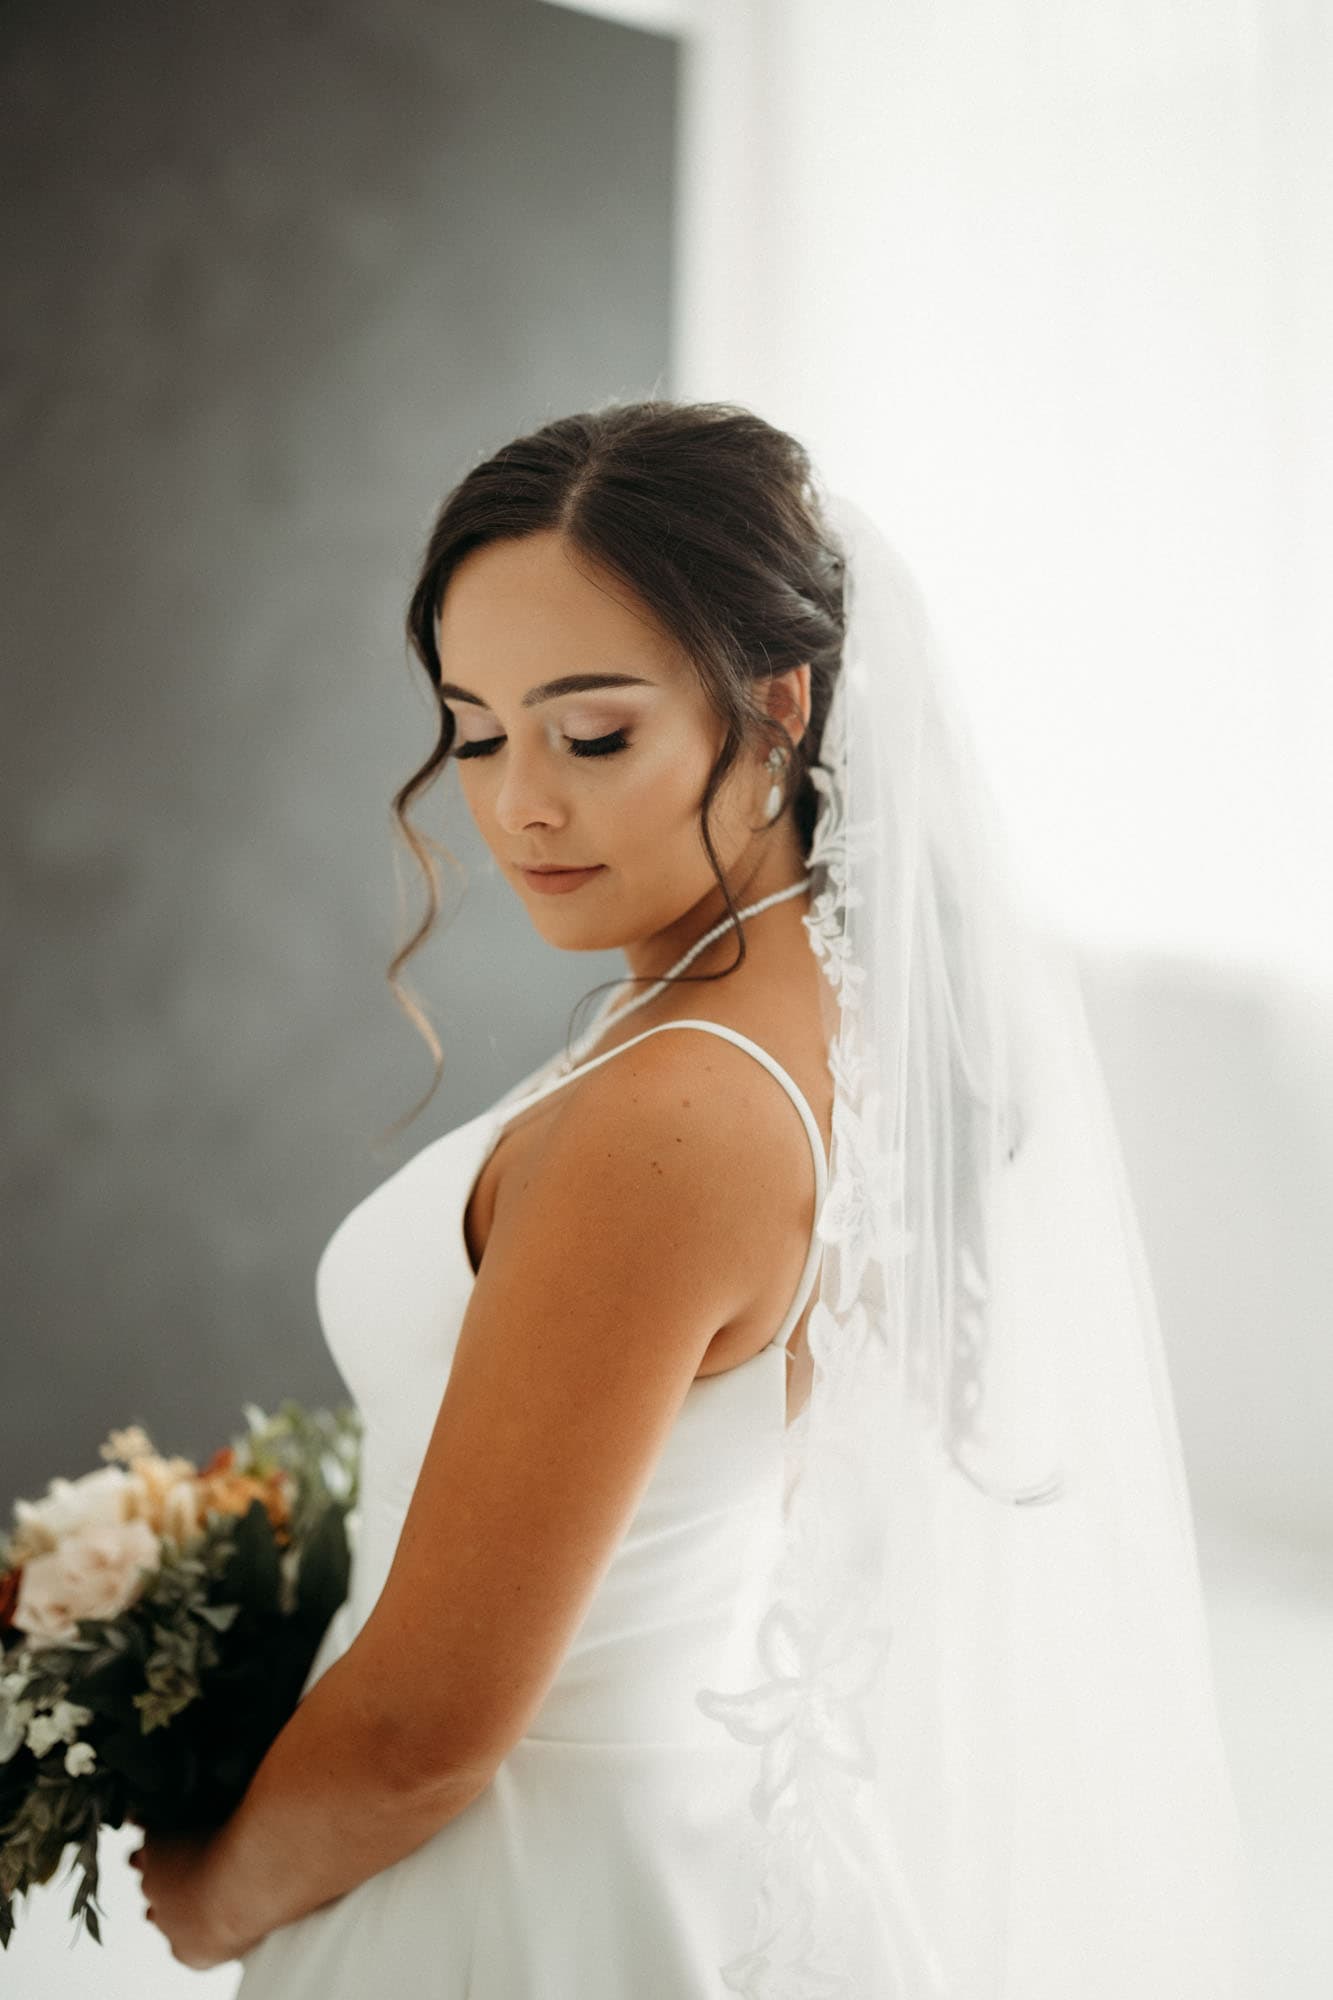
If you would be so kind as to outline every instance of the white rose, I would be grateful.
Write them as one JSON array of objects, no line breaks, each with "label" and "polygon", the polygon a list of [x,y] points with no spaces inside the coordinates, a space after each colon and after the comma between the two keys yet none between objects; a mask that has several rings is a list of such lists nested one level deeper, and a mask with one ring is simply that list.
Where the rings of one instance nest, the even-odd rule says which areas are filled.
[{"label": "white rose", "polygon": [[66,1536],[55,1550],[29,1560],[23,1568],[12,1622],[27,1634],[29,1647],[59,1643],[78,1638],[76,1619],[113,1618],[137,1598],[146,1580],[139,1572],[156,1570],[159,1565],[159,1539],[145,1522],[138,1519],[97,1526]]},{"label": "white rose", "polygon": [[57,1478],[50,1481],[46,1498],[33,1502],[18,1500],[14,1509],[18,1526],[11,1540],[11,1558],[17,1562],[52,1551],[63,1537],[92,1527],[122,1522],[127,1514],[128,1475],[121,1467],[109,1465],[73,1481]]},{"label": "white rose", "polygon": [[51,1720],[56,1732],[56,1739],[73,1744],[80,1729],[92,1720],[92,1711],[86,1707],[63,1698],[54,1703],[51,1713]]},{"label": "white rose", "polygon": [[93,1770],[96,1764],[96,1754],[93,1746],[85,1741],[77,1741],[68,1748],[64,1760],[65,1771],[72,1777],[87,1775]]},{"label": "white rose", "polygon": [[27,1746],[37,1758],[45,1756],[55,1743],[63,1739],[53,1716],[47,1713],[39,1713],[32,1716],[26,1732]]}]

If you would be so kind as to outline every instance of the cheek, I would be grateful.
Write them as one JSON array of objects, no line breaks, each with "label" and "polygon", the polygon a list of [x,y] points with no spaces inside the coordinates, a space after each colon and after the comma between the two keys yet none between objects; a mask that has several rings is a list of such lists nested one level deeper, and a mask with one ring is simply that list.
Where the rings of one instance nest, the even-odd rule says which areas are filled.
[{"label": "cheek", "polygon": [[[633,811],[633,837],[647,844],[664,840],[696,839],[700,803],[712,761],[711,755],[692,737],[669,737],[661,740],[639,756],[636,771],[625,770],[625,784],[618,788],[617,808]],[[720,801],[714,801],[714,814]]]}]

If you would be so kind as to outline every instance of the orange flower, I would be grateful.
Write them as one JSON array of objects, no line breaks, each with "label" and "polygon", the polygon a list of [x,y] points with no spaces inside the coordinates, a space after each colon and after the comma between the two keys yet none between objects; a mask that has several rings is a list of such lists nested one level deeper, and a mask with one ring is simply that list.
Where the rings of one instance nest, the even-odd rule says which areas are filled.
[{"label": "orange flower", "polygon": [[277,1469],[262,1479],[224,1469],[203,1475],[198,1482],[198,1501],[201,1518],[207,1510],[243,1515],[256,1498],[262,1502],[276,1538],[282,1544],[288,1540],[291,1511],[287,1475]]}]

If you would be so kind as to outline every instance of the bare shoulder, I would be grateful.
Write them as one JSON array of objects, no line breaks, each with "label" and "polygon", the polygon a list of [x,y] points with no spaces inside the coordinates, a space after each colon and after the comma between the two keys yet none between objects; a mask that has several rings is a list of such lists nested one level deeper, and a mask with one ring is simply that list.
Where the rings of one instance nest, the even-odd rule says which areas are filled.
[{"label": "bare shoulder", "polygon": [[532,1245],[534,1228],[566,1230],[571,1208],[595,1205],[601,1217],[600,1239],[609,1250],[614,1239],[636,1246],[642,1276],[666,1277],[661,1265],[691,1246],[704,1318],[720,1324],[750,1304],[756,1279],[770,1265],[774,1241],[790,1230],[809,1176],[809,1143],[785,1090],[750,1051],[717,1034],[671,1024],[621,1048],[556,1094],[554,1116],[512,1200],[506,1189],[505,1227],[493,1230],[486,1256],[520,1240]]},{"label": "bare shoulder", "polygon": [[[809,1136],[786,1088],[750,1050],[708,1030],[671,1024],[671,1032],[656,1032],[622,1048],[560,1095],[567,1099],[541,1146],[542,1209],[552,1227],[566,1226],[550,1199],[557,1186],[572,1200],[579,1189],[605,1207],[608,1233],[639,1244],[644,1279],[669,1288],[669,1275],[661,1266],[687,1246],[700,1293],[701,1323],[709,1323],[705,1346],[724,1329],[775,1318],[773,1300],[786,1301],[797,1279],[811,1222],[814,1182]],[[752,1343],[742,1332],[742,1353]]]},{"label": "bare shoulder", "polygon": [[586,1074],[568,1094],[566,1145],[639,1154],[648,1144],[660,1165],[665,1140],[670,1139],[673,1155],[709,1176],[709,1198],[741,1215],[752,1209],[756,1194],[788,1185],[792,1160],[809,1159],[809,1144],[786,1089],[753,1052],[726,1037],[686,1023],[664,1023],[640,1041],[616,1050],[608,1061]]},{"label": "bare shoulder", "polygon": [[639,1039],[613,1051],[609,1059],[584,1075],[569,1096],[572,1115],[585,1117],[591,1124],[611,1126],[620,1118],[678,1121],[683,1118],[718,1146],[752,1147],[756,1135],[785,1128],[790,1118],[785,1092],[751,1050],[691,1022],[663,1022]]}]

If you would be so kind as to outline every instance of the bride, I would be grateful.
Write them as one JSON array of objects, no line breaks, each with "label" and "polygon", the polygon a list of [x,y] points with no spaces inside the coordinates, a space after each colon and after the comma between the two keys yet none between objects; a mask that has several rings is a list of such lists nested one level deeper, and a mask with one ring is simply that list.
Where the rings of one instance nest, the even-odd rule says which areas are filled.
[{"label": "bride", "polygon": [[1112,1130],[1069,965],[1007,890],[1000,831],[909,573],[862,510],[823,490],[801,443],[739,406],[648,401],[558,419],[477,464],[445,498],[425,550],[407,629],[437,699],[438,740],[394,804],[430,884],[430,910],[389,973],[443,1069],[440,1043],[395,976],[439,914],[431,851],[406,810],[448,765],[490,854],[542,938],[560,952],[622,951],[627,973],[579,1036],[485,1110],[418,1150],[339,1222],[315,1273],[322,1329],[366,1424],[352,1583],[291,1716],[228,1823],[203,1840],[147,1838],[137,1857],[150,1914],[187,1965],[243,1960],[239,2000],[351,2000],[395,1978],[440,2000],[702,2000],[727,1988],[759,2000],[1042,2000],[1077,1989],[1085,2000],[1218,2000],[1234,1992],[1239,1846],[1212,1696],[1186,1495],[1158,1328]]}]

